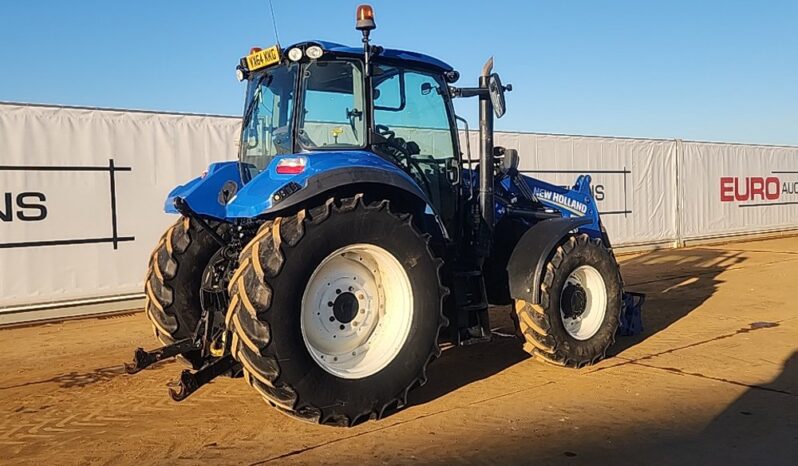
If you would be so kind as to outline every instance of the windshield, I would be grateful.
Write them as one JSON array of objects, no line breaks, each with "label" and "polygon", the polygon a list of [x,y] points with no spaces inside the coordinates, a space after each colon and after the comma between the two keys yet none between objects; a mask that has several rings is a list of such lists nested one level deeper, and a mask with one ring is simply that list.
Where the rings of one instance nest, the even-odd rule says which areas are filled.
[{"label": "windshield", "polygon": [[292,153],[292,118],[295,88],[298,65],[293,64],[270,69],[261,74],[257,74],[251,78],[248,84],[241,142],[240,157],[242,162],[254,165],[257,172],[263,170],[275,155]]}]

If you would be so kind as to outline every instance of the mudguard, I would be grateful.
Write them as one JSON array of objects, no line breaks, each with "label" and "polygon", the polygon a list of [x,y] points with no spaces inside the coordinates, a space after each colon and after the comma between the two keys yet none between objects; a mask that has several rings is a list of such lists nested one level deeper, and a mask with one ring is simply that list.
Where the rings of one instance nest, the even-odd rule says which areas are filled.
[{"label": "mudguard", "polygon": [[[248,218],[277,213],[325,192],[339,187],[360,184],[382,185],[401,190],[416,198],[430,209],[434,209],[424,192],[410,175],[386,160],[370,152],[362,151],[327,151],[276,156],[266,168],[244,184],[241,180],[241,164],[237,162],[213,163],[204,175],[174,189],[166,200],[165,209],[167,213],[178,213],[173,204],[176,197],[182,197],[193,211],[199,214],[225,221]],[[306,161],[304,170],[297,174],[278,174],[276,168],[281,159],[303,157]],[[225,188],[236,190],[225,195]]]},{"label": "mudguard", "polygon": [[526,231],[516,245],[508,262],[507,268],[509,280],[509,288],[511,297],[515,299],[521,299],[529,303],[535,304],[539,303],[539,285],[543,277],[544,266],[557,244],[571,231],[592,223],[592,217],[563,217],[540,221]]},{"label": "mudguard", "polygon": [[165,212],[175,214],[179,213],[174,204],[175,199],[179,197],[183,199],[194,212],[217,219],[225,219],[227,204],[236,194],[242,185],[240,165],[238,161],[212,163],[206,172],[188,182],[173,189],[167,197],[164,207]]}]

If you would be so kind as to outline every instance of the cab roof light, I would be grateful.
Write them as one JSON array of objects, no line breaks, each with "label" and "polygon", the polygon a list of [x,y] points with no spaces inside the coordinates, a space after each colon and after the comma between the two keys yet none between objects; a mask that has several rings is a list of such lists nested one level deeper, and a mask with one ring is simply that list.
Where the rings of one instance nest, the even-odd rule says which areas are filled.
[{"label": "cab roof light", "polygon": [[245,80],[248,76],[247,72],[243,66],[240,65],[236,67],[236,72],[235,70],[236,75],[236,79],[240,82]]},{"label": "cab roof light", "polygon": [[323,55],[324,51],[323,50],[320,46],[316,45],[312,45],[306,49],[305,53],[310,59],[314,59],[314,60],[319,58]]},{"label": "cab roof light", "polygon": [[289,59],[290,60],[295,62],[301,60],[303,56],[303,50],[297,47],[295,47],[289,50],[287,55]]}]

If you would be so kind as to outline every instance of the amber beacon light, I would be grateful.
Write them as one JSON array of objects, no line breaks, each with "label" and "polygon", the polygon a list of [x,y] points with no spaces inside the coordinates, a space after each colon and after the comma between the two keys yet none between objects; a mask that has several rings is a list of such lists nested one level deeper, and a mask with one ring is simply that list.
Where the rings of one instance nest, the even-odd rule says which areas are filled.
[{"label": "amber beacon light", "polygon": [[356,18],[356,29],[362,31],[369,31],[375,29],[376,25],[374,19],[374,12],[372,6],[367,4],[362,4],[357,7]]}]

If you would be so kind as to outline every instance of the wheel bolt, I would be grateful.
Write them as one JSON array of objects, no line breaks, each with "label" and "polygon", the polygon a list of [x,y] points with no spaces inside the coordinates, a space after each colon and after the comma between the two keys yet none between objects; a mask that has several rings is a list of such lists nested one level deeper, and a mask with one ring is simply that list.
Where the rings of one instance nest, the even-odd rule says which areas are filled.
[{"label": "wheel bolt", "polygon": [[333,303],[334,302],[330,301],[327,303],[328,307],[333,307]]},{"label": "wheel bolt", "polygon": [[354,289],[351,285],[348,289],[350,292],[354,291]]},{"label": "wheel bolt", "polygon": [[345,329],[345,325],[341,324],[339,327],[340,330],[344,330]]},{"label": "wheel bolt", "polygon": [[335,321],[335,317],[334,316],[330,316],[329,319],[330,322],[334,322]]},{"label": "wheel bolt", "polygon": [[341,290],[340,289],[336,289],[336,294],[340,294],[341,292]]}]

